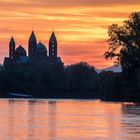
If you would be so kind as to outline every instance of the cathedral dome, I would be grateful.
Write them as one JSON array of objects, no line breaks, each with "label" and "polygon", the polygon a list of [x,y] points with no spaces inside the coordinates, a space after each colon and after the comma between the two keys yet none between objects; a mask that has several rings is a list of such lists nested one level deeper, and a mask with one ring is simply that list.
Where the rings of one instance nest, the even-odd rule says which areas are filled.
[{"label": "cathedral dome", "polygon": [[43,56],[47,56],[47,51],[46,47],[43,43],[39,42],[36,49],[37,55]]},{"label": "cathedral dome", "polygon": [[26,56],[26,50],[20,45],[15,51],[16,58],[17,57]]},{"label": "cathedral dome", "polygon": [[46,51],[47,50],[45,45],[43,43],[39,42],[37,46],[37,49],[41,51]]}]

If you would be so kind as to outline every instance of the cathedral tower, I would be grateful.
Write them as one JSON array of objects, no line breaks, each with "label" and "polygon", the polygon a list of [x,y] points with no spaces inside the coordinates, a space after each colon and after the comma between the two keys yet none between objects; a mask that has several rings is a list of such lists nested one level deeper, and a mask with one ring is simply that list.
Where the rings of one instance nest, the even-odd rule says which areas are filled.
[{"label": "cathedral tower", "polygon": [[12,37],[9,43],[9,57],[10,59],[14,59],[15,55],[15,42],[13,37]]},{"label": "cathedral tower", "polygon": [[29,39],[28,45],[28,49],[29,59],[32,59],[35,55],[36,48],[37,46],[37,42],[36,37],[33,31],[32,31],[31,35]]},{"label": "cathedral tower", "polygon": [[52,58],[56,58],[57,56],[57,40],[55,35],[53,31],[49,41],[49,57]]}]

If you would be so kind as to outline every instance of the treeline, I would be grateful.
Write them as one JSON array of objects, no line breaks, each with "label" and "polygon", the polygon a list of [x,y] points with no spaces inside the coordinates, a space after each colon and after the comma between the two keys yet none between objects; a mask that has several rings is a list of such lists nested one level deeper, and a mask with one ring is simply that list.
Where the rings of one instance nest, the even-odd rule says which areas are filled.
[{"label": "treeline", "polygon": [[0,74],[0,97],[10,97],[8,93],[14,93],[31,94],[33,97],[38,98],[68,98],[89,99],[94,99],[96,98],[104,100],[129,101],[139,101],[140,99],[140,77],[139,70],[137,70],[136,78],[130,78],[130,75],[126,75],[123,73],[115,73],[110,71],[106,72],[104,71],[98,74],[95,70],[95,68],[84,62],[80,62],[80,63],[73,64],[63,68],[58,65],[54,65],[54,66],[48,68],[48,67],[36,69],[29,70],[25,69],[21,71],[13,71],[1,69]]},{"label": "treeline", "polygon": [[99,97],[97,93],[94,91],[98,90],[95,88],[97,87],[96,83],[98,75],[93,67],[87,64],[88,63],[80,62],[82,63],[73,64],[69,66],[65,67],[63,67],[60,65],[54,65],[47,67],[47,66],[34,69],[23,69],[18,71],[17,69],[14,71],[1,69],[0,74],[0,89],[1,93],[20,93],[31,94],[35,97],[39,97],[58,98],[95,98]]}]

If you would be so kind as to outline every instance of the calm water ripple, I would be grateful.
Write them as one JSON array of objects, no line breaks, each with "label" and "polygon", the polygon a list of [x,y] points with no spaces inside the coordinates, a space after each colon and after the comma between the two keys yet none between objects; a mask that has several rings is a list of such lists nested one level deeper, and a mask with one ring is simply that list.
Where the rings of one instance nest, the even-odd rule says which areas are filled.
[{"label": "calm water ripple", "polygon": [[66,139],[74,140],[140,140],[140,106],[136,104],[132,103],[116,103],[96,101],[86,100],[36,100],[18,99],[12,100],[4,99],[0,99],[0,140],[68,140]]}]

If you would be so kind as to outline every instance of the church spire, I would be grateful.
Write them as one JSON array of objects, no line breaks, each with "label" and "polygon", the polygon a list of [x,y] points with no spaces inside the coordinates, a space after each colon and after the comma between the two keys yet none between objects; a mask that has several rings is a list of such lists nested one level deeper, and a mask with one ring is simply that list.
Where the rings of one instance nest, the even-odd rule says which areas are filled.
[{"label": "church spire", "polygon": [[56,58],[57,56],[57,41],[54,31],[53,31],[50,38],[49,43],[49,57],[52,58]]},{"label": "church spire", "polygon": [[29,41],[31,42],[35,41],[36,43],[36,37],[34,32],[33,30],[30,36]]},{"label": "church spire", "polygon": [[12,35],[10,42],[9,43],[10,46],[14,45],[15,47],[15,41]]},{"label": "church spire", "polygon": [[57,41],[54,31],[53,31],[50,38],[50,42],[53,41],[57,42]]},{"label": "church spire", "polygon": [[29,39],[28,46],[29,58],[33,57],[34,55],[35,57],[35,51],[37,46],[37,42],[36,37],[34,31],[32,31],[32,32]]},{"label": "church spire", "polygon": [[9,44],[9,58],[13,59],[15,55],[15,42],[13,36],[12,36],[10,41]]}]

